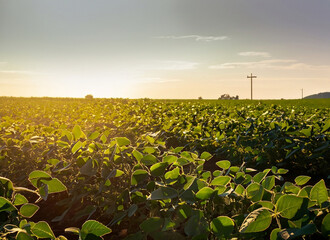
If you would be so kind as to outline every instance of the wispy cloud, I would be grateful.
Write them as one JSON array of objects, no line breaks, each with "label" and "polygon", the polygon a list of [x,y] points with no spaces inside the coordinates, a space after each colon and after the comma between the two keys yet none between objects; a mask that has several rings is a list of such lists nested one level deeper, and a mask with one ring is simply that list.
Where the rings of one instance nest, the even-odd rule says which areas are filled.
[{"label": "wispy cloud", "polygon": [[247,52],[240,52],[237,54],[241,56],[252,57],[262,57],[267,58],[271,57],[270,53],[266,52],[261,52],[249,51]]},{"label": "wispy cloud", "polygon": [[28,71],[14,70],[0,70],[0,75],[1,73],[4,74],[10,74],[25,75],[48,75],[45,73],[32,71]]},{"label": "wispy cloud", "polygon": [[250,62],[230,62],[217,65],[213,65],[208,67],[211,69],[224,69],[245,68],[249,68],[270,69],[294,70],[320,70],[329,69],[330,66],[322,65],[313,65],[300,62],[296,60],[290,59],[269,59],[271,60],[266,60]]},{"label": "wispy cloud", "polygon": [[185,35],[181,36],[158,36],[154,38],[167,39],[172,39],[176,40],[185,39],[194,39],[196,41],[209,42],[216,41],[227,40],[230,38],[227,36],[210,36],[192,35]]},{"label": "wispy cloud", "polygon": [[143,70],[164,70],[168,71],[173,70],[188,70],[195,69],[199,64],[200,63],[185,61],[178,61],[174,60],[176,61],[156,61],[151,64],[147,66],[143,67]]},{"label": "wispy cloud", "polygon": [[147,77],[145,78],[140,78],[142,79],[138,82],[147,83],[163,83],[176,82],[180,82],[183,80],[181,79],[170,79],[166,78],[154,77]]}]

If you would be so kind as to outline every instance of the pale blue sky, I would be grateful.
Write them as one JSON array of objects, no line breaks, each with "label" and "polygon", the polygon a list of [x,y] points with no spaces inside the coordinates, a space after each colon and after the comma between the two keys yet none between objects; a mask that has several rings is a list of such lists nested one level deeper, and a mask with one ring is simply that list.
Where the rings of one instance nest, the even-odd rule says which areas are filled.
[{"label": "pale blue sky", "polygon": [[162,98],[216,98],[225,93],[246,98],[250,98],[250,83],[246,76],[252,72],[258,76],[254,81],[254,97],[259,99],[274,98],[299,98],[303,87],[306,95],[330,90],[330,1],[325,0],[187,0],[66,0],[0,0],[0,96],[39,96],[82,97],[90,93],[97,97]]}]

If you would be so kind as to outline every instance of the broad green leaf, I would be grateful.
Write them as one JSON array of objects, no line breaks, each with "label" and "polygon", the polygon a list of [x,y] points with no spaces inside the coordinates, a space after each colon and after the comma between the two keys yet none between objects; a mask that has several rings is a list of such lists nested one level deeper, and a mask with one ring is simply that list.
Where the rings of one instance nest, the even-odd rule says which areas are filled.
[{"label": "broad green leaf", "polygon": [[299,237],[299,236],[310,235],[316,232],[317,230],[315,224],[308,224],[300,228],[288,228],[281,231],[280,231],[279,235],[283,238],[281,239],[293,239]]},{"label": "broad green leaf", "polygon": [[208,160],[212,158],[212,154],[211,154],[207,152],[203,152],[200,157],[202,159]]},{"label": "broad green leaf", "polygon": [[72,148],[71,150],[72,154],[74,154],[79,151],[79,149],[83,147],[83,143],[79,141],[77,142],[76,143]]},{"label": "broad green leaf", "polygon": [[311,135],[312,129],[311,128],[307,129],[303,129],[299,131],[307,137],[311,137]]},{"label": "broad green leaf", "polygon": [[46,238],[55,239],[55,236],[52,230],[48,224],[48,223],[44,221],[41,221],[35,224],[35,225],[31,227],[31,232],[36,236],[39,238]]},{"label": "broad green leaf", "polygon": [[312,177],[306,176],[302,176],[304,175],[300,176],[299,176],[294,179],[296,180],[294,180],[297,185],[303,185],[307,183],[311,178]]},{"label": "broad green leaf", "polygon": [[[195,212],[188,220],[185,224],[184,231],[187,236],[188,234],[188,237],[198,236],[204,234],[208,231],[208,223],[204,217],[203,216],[202,212],[198,210],[198,212]],[[207,237],[206,238],[205,236],[200,239],[206,239]]]},{"label": "broad green leaf", "polygon": [[269,176],[267,177],[263,180],[262,185],[265,189],[270,190],[275,186],[275,176]]},{"label": "broad green leaf", "polygon": [[74,135],[75,140],[79,140],[81,138],[86,138],[86,136],[81,129],[82,128],[78,125],[75,125],[72,131],[73,137]]},{"label": "broad green leaf", "polygon": [[13,205],[14,204],[16,206],[18,206],[29,202],[28,201],[26,198],[26,197],[19,193],[15,194]]},{"label": "broad green leaf", "polygon": [[139,169],[139,170],[134,171],[132,175],[131,181],[131,185],[136,185],[141,182],[145,180],[147,178],[148,174],[149,173],[145,170],[143,170]]},{"label": "broad green leaf", "polygon": [[276,228],[274,229],[273,229],[270,236],[270,240],[281,240],[283,239],[279,236],[279,232],[281,232],[281,229],[280,228]]},{"label": "broad green leaf", "polygon": [[322,234],[325,236],[330,236],[330,213],[329,213],[323,218],[322,222],[321,231],[322,229]]},{"label": "broad green leaf", "polygon": [[299,197],[292,195],[284,195],[280,197],[276,203],[276,213],[280,214],[282,217],[290,219],[294,218],[298,213],[298,211],[302,212],[306,210],[307,208],[306,204],[305,203],[307,199],[305,198]]},{"label": "broad green leaf", "polygon": [[286,174],[289,170],[281,168],[282,169],[278,169],[277,174]]},{"label": "broad green leaf", "polygon": [[214,191],[212,188],[208,187],[205,187],[201,189],[196,193],[196,196],[198,199],[205,200],[210,198]]},{"label": "broad green leaf", "polygon": [[236,193],[239,195],[244,196],[245,189],[242,185],[238,184],[235,190],[235,194]]},{"label": "broad green leaf", "polygon": [[80,169],[80,173],[87,176],[94,176],[97,172],[97,167],[96,169],[93,165],[93,159],[89,158],[86,162]]},{"label": "broad green leaf", "polygon": [[39,206],[36,205],[31,203],[27,203],[23,205],[22,205],[20,209],[20,213],[23,217],[30,218],[38,211],[39,207]]},{"label": "broad green leaf", "polygon": [[321,180],[313,186],[313,187],[310,194],[310,199],[313,200],[317,201],[317,204],[320,206],[322,206],[322,203],[327,201],[328,199],[328,192],[323,179]]},{"label": "broad green leaf", "polygon": [[168,162],[166,163],[171,164],[177,161],[178,158],[176,156],[170,155],[166,155],[168,156],[163,157],[163,162]]},{"label": "broad green leaf", "polygon": [[272,218],[271,214],[267,208],[260,208],[250,213],[244,220],[239,230],[240,233],[248,233],[261,232],[266,230],[270,225],[272,221]]},{"label": "broad green leaf", "polygon": [[215,178],[214,178],[210,184],[215,186],[222,185],[227,185],[231,180],[232,179],[228,176],[220,176]]},{"label": "broad green leaf", "polygon": [[111,229],[107,227],[101,223],[95,220],[88,220],[82,225],[81,232],[82,239],[86,239],[84,238],[89,234],[99,237],[103,236],[107,234],[111,233]]},{"label": "broad green leaf", "polygon": [[96,131],[92,133],[91,133],[88,138],[88,139],[93,140],[95,140],[98,136],[99,138],[100,132]]},{"label": "broad green leaf", "polygon": [[116,137],[115,139],[117,144],[119,147],[126,146],[131,144],[131,142],[128,138],[124,137]]},{"label": "broad green leaf", "polygon": [[148,166],[152,165],[156,163],[157,163],[157,159],[154,155],[150,154],[148,154],[144,156],[141,160],[142,163]]},{"label": "broad green leaf", "polygon": [[42,180],[40,181],[48,185],[48,193],[56,193],[60,192],[65,191],[67,190],[66,186],[58,179],[56,178],[54,178],[50,180]]},{"label": "broad green leaf", "polygon": [[230,235],[234,229],[234,221],[230,218],[226,216],[220,216],[218,217],[213,219],[211,222],[210,226],[212,231],[217,237],[222,238],[220,237],[229,238],[230,236]]},{"label": "broad green leaf", "polygon": [[132,153],[135,158],[139,163],[140,161],[143,157],[143,154],[138,151],[135,149],[134,149]]},{"label": "broad green leaf", "polygon": [[270,169],[266,169],[268,170],[265,170],[262,172],[257,173],[253,178],[254,182],[260,183],[268,174],[270,171]]},{"label": "broad green leaf", "polygon": [[159,187],[159,188],[153,191],[148,198],[148,200],[162,200],[176,198],[178,196],[178,192],[174,188],[168,187]]},{"label": "broad green leaf", "polygon": [[136,211],[137,211],[138,207],[136,204],[132,204],[128,210],[128,215],[127,213],[128,217],[129,217],[133,216]]},{"label": "broad green leaf", "polygon": [[23,231],[19,231],[21,232],[18,232],[16,236],[16,240],[34,240],[34,238],[32,237],[27,233]]},{"label": "broad green leaf", "polygon": [[0,212],[7,211],[13,211],[17,210],[15,206],[8,200],[6,198],[0,197]]},{"label": "broad green leaf", "polygon": [[34,187],[38,188],[39,187],[38,185],[37,187],[38,181],[40,185],[40,180],[42,179],[47,180],[51,180],[52,178],[49,174],[43,171],[37,170],[34,171],[29,174],[29,180]]},{"label": "broad green leaf", "polygon": [[224,160],[216,162],[216,165],[221,168],[225,170],[229,168],[231,165],[230,161],[226,160]]},{"label": "broad green leaf", "polygon": [[159,176],[163,175],[168,164],[165,162],[160,162],[155,164],[150,167],[150,171],[152,176]]},{"label": "broad green leaf", "polygon": [[180,169],[181,168],[177,167],[172,170],[165,173],[165,179],[177,179],[179,177],[180,173]]},{"label": "broad green leaf", "polygon": [[163,218],[155,217],[151,217],[142,222],[139,227],[140,227],[140,229],[147,233],[150,233],[155,231],[159,231],[162,227],[164,223],[164,219]]},{"label": "broad green leaf", "polygon": [[258,183],[251,183],[246,189],[246,193],[248,198],[252,200],[254,202],[260,201],[262,199],[264,192],[263,186]]},{"label": "broad green leaf", "polygon": [[0,177],[0,196],[7,198],[11,198],[13,191],[14,187],[13,189],[13,184],[11,180],[7,178],[3,177]]}]

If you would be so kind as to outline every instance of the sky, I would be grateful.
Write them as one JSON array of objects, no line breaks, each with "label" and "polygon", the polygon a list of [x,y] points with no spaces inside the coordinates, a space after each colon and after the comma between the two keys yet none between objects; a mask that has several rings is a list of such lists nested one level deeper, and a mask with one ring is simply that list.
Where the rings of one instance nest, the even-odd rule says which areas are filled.
[{"label": "sky", "polygon": [[83,97],[90,93],[95,97],[114,98],[196,99],[200,96],[205,99],[216,99],[226,93],[233,96],[237,95],[242,99],[250,98],[250,80],[246,76],[252,74],[258,77],[253,79],[253,99],[294,99],[301,98],[303,89],[304,96],[322,92],[330,91],[330,0],[159,0],[0,0],[0,96],[44,97]]}]

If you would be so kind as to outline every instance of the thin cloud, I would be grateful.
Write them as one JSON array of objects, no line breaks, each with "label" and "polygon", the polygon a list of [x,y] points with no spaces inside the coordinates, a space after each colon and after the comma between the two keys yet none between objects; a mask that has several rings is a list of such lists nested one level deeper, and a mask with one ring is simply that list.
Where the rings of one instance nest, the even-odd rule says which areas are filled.
[{"label": "thin cloud", "polygon": [[252,68],[257,69],[255,68],[264,69],[266,68],[269,69],[294,70],[320,70],[329,69],[329,66],[323,65],[314,65],[298,62],[297,60],[289,59],[270,59],[272,60],[268,60],[249,62],[233,62],[225,63],[217,65],[213,65],[209,66],[209,69],[225,69],[246,68]]},{"label": "thin cloud", "polygon": [[208,42],[217,41],[227,40],[230,38],[227,36],[210,36],[192,35],[185,35],[181,36],[158,36],[154,38],[165,39],[172,39],[176,40],[185,39],[194,39],[196,41]]},{"label": "thin cloud", "polygon": [[9,74],[24,75],[48,75],[45,73],[32,71],[28,71],[14,70],[0,70],[0,74]]},{"label": "thin cloud", "polygon": [[166,71],[173,70],[191,70],[196,68],[199,64],[200,63],[185,61],[159,61],[155,62],[149,66],[145,67],[144,71],[145,70],[168,70]]},{"label": "thin cloud", "polygon": [[176,82],[180,82],[183,80],[181,79],[169,79],[157,77],[153,77],[149,78],[142,78],[140,81],[140,82],[145,83],[163,83]]},{"label": "thin cloud", "polygon": [[261,52],[250,51],[246,52],[239,52],[238,55],[248,57],[262,57],[267,58],[271,57],[270,53],[266,52]]}]

